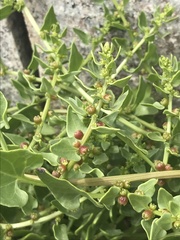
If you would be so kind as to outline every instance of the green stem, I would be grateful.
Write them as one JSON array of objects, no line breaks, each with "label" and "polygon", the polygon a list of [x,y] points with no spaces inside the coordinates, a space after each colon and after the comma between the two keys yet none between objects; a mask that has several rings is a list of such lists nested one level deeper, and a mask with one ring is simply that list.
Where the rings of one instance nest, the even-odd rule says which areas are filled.
[{"label": "green stem", "polygon": [[133,124],[125,119],[121,117],[119,117],[118,120],[119,121],[133,130],[138,133],[142,134],[146,136],[147,135],[147,131],[144,130]]},{"label": "green stem", "polygon": [[24,174],[24,176],[18,179],[20,182],[31,184],[37,186],[46,187],[46,186],[37,176],[28,174]]},{"label": "green stem", "polygon": [[87,92],[83,90],[85,89],[82,89],[80,85],[75,81],[73,84],[73,85],[80,94],[82,96],[89,102],[92,104],[93,104],[94,100],[90,95],[86,93]]},{"label": "green stem", "polygon": [[[168,140],[165,144],[164,154],[163,159],[163,163],[166,164],[168,163],[169,155],[169,151],[168,151],[170,147],[169,141]],[[166,132],[169,134],[171,134],[171,130],[172,124],[171,122],[172,118],[171,120],[171,115],[168,115],[167,118],[167,128]],[[172,107],[173,97],[170,93],[169,95],[168,110],[170,112],[172,112]]]},{"label": "green stem", "polygon": [[[49,95],[46,101],[45,106],[43,110],[41,118],[42,120],[41,124],[39,125],[38,126],[35,133],[33,138],[28,148],[31,149],[32,149],[34,145],[35,145],[37,141],[36,141],[35,137],[40,135],[41,133],[42,128],[46,119],[50,106],[51,100],[50,96]],[[54,89],[54,87],[55,86],[57,79],[57,74],[55,71],[51,84]]]},{"label": "green stem", "polygon": [[130,115],[130,118],[136,120],[137,121],[149,129],[151,129],[151,130],[159,132],[164,133],[164,130],[153,125],[139,118],[134,115]]},{"label": "green stem", "polygon": [[[27,7],[26,5],[23,9],[23,12],[26,16],[36,32],[40,37],[40,29],[38,25],[37,24],[37,23],[31,13]],[[51,50],[51,48],[47,42],[45,41],[43,41],[44,44],[47,49],[47,50]]]},{"label": "green stem", "polygon": [[4,151],[8,151],[8,148],[6,142],[2,133],[0,129],[0,142],[1,146]]},{"label": "green stem", "polygon": [[[128,55],[121,63],[116,70],[116,73],[114,74],[112,74],[111,78],[114,79],[123,68],[128,61],[130,57]],[[141,40],[134,48],[131,52],[132,55],[134,55],[137,50],[143,45],[146,40],[147,36],[144,36]],[[155,33],[156,28],[155,27],[151,29],[149,33],[149,37],[154,31]]]},{"label": "green stem", "polygon": [[2,229],[6,229],[10,224],[13,229],[17,229],[26,227],[41,223],[47,222],[63,214],[59,211],[55,211],[57,212],[54,212],[50,214],[49,214],[46,216],[41,217],[36,221],[28,220],[23,222],[8,224],[10,223],[6,224],[0,224],[0,226]]},{"label": "green stem", "polygon": [[119,5],[117,1],[116,0],[112,0],[113,3],[117,10],[119,9]]}]

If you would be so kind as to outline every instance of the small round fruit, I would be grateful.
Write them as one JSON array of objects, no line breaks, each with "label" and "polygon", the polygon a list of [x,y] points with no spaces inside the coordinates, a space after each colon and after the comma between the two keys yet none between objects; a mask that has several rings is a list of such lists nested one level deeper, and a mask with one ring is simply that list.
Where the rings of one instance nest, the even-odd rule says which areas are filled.
[{"label": "small round fruit", "polygon": [[23,142],[20,144],[20,148],[25,149],[27,149],[29,145],[27,142]]},{"label": "small round fruit", "polygon": [[155,160],[155,166],[156,170],[160,171],[164,171],[165,169],[165,165],[162,161],[158,160]]},{"label": "small round fruit", "polygon": [[166,164],[165,167],[165,169],[166,171],[173,170],[173,168],[170,164]]},{"label": "small round fruit", "polygon": [[87,113],[90,115],[92,115],[96,113],[96,109],[94,105],[89,105],[86,109]]},{"label": "small round fruit", "polygon": [[83,145],[79,147],[79,151],[80,155],[85,155],[89,150],[89,148],[87,146]]},{"label": "small round fruit", "polygon": [[81,140],[83,138],[84,134],[81,130],[77,130],[74,134],[74,137],[79,140]]},{"label": "small round fruit", "polygon": [[118,197],[118,203],[123,206],[127,205],[128,201],[128,200],[127,196],[122,196]]},{"label": "small round fruit", "polygon": [[42,120],[41,116],[37,115],[38,116],[34,116],[33,120],[35,124],[39,125],[42,121]]},{"label": "small round fruit", "polygon": [[78,141],[74,143],[73,142],[73,146],[76,148],[79,148],[81,145],[82,144]]},{"label": "small round fruit", "polygon": [[60,176],[60,172],[56,170],[53,170],[52,175],[53,176],[57,178],[61,177]]},{"label": "small round fruit", "polygon": [[142,218],[145,220],[149,220],[153,218],[154,216],[154,214],[152,210],[148,209],[149,210],[145,210],[142,214]]}]

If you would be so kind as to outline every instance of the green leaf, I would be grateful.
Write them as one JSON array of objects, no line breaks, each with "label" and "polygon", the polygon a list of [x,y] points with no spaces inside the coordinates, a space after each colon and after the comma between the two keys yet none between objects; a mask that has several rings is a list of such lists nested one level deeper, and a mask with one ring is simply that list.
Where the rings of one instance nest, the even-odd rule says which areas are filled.
[{"label": "green leaf", "polygon": [[38,207],[38,203],[36,199],[37,198],[35,198],[30,194],[28,192],[28,200],[25,206],[22,207],[22,212],[23,210],[24,214],[29,215],[32,213],[33,209],[36,209]]},{"label": "green leaf", "polygon": [[38,64],[37,58],[39,58],[39,55],[37,50],[37,46],[35,44],[34,47],[32,57],[30,62],[28,66],[28,69],[30,69],[34,71],[36,71],[38,68],[39,62]]},{"label": "green leaf", "polygon": [[147,237],[148,240],[150,239],[151,224],[153,222],[151,220],[149,221],[142,220],[141,223],[142,226],[146,233]]},{"label": "green leaf", "polygon": [[8,139],[14,144],[16,145],[20,145],[22,142],[27,142],[25,138],[20,136],[20,135],[9,133],[3,133],[4,136]]},{"label": "green leaf", "polygon": [[143,12],[141,12],[138,18],[138,25],[141,30],[144,31],[147,26],[147,22],[145,13]]},{"label": "green leaf", "polygon": [[83,57],[82,56],[79,52],[75,44],[73,43],[71,47],[70,57],[69,62],[69,68],[68,72],[76,71],[80,69],[82,65],[83,61]]},{"label": "green leaf", "polygon": [[69,240],[68,235],[68,229],[66,225],[64,224],[59,224],[61,225],[55,224],[54,224],[52,229],[53,229],[54,236],[56,240],[61,240],[59,239],[65,240]]},{"label": "green leaf", "polygon": [[83,197],[87,198],[89,200],[97,207],[102,207],[102,205],[94,200],[89,194],[82,190],[77,188],[68,181],[64,179],[59,179],[55,178],[51,175],[45,170],[43,171],[38,171],[38,175],[41,180],[45,183],[48,188],[54,196],[57,201],[65,208],[71,210],[75,210],[79,208],[80,206],[80,198]]},{"label": "green leaf", "polygon": [[2,129],[4,127],[7,129],[9,129],[10,126],[9,125],[7,117],[7,113],[8,103],[5,97],[1,91],[0,92],[0,128]]},{"label": "green leaf", "polygon": [[112,105],[112,110],[118,110],[126,104],[123,103],[125,103],[128,98],[129,100],[129,95],[130,91],[128,89],[125,93],[121,94],[115,102],[113,106]]},{"label": "green leaf", "polygon": [[103,123],[104,123],[108,126],[112,126],[110,127],[117,126],[115,124],[117,116],[118,116],[119,112],[120,111],[114,111],[116,112],[112,112],[112,113],[107,115],[101,119]]},{"label": "green leaf", "polygon": [[57,131],[56,132],[56,128],[53,127],[45,123],[44,122],[41,132],[41,134],[47,136],[55,134]]},{"label": "green leaf", "polygon": [[104,153],[100,153],[102,154],[96,155],[94,156],[93,163],[96,165],[101,165],[103,163],[107,162],[109,160],[108,156]]},{"label": "green leaf", "polygon": [[80,99],[76,98],[74,99],[70,97],[69,98],[65,98],[58,95],[59,98],[68,103],[77,114],[82,115],[83,115],[83,116],[87,114],[85,110],[83,108],[83,103]]},{"label": "green leaf", "polygon": [[45,160],[51,164],[53,166],[57,166],[59,164],[58,160],[58,156],[52,153],[47,153],[43,152],[41,153],[44,159]]},{"label": "green leaf", "polygon": [[42,83],[40,89],[41,92],[45,93],[49,93],[51,95],[55,95],[56,93],[51,84],[47,79],[43,77],[42,79]]},{"label": "green leaf", "polygon": [[176,87],[180,86],[180,69],[173,77],[172,79],[172,83],[174,87]]},{"label": "green leaf", "polygon": [[101,127],[96,127],[92,128],[93,130],[98,132],[102,134],[109,134],[110,135],[115,133],[119,131],[119,129],[117,128],[108,127],[110,128],[106,127],[101,126],[103,127],[99,126]]},{"label": "green leaf", "polygon": [[20,189],[18,185],[18,180],[22,180],[23,182],[24,177],[24,173],[27,171],[32,170],[41,166],[43,162],[42,156],[39,154],[32,153],[27,150],[13,150],[8,152],[2,151],[0,153],[1,156],[0,161],[1,166],[0,173],[1,173],[0,190],[1,194],[0,199],[0,204],[10,207],[22,207],[26,204],[28,200],[28,196],[26,192]]},{"label": "green leaf", "polygon": [[116,86],[120,88],[122,88],[126,86],[129,80],[132,76],[133,75],[128,75],[130,76],[127,76],[121,79],[117,80],[116,80],[112,83],[109,84],[112,86]]},{"label": "green leaf", "polygon": [[71,107],[68,107],[68,110],[66,118],[66,130],[69,137],[74,137],[74,135],[75,131],[80,130],[84,133],[86,132],[87,127],[84,125],[82,117],[81,117],[76,113],[74,113]]},{"label": "green leaf", "polygon": [[73,30],[78,36],[83,43],[87,45],[90,43],[90,36],[81,30],[76,28],[73,28]]},{"label": "green leaf", "polygon": [[119,187],[116,187],[114,186],[110,188],[103,196],[99,201],[101,203],[109,210],[110,210],[115,203],[115,200],[116,198],[119,194]]},{"label": "green leaf", "polygon": [[86,71],[94,78],[101,79],[102,77],[100,73],[100,70],[97,64],[96,65],[94,61],[89,61],[87,65],[87,68],[81,68]]},{"label": "green leaf", "polygon": [[160,226],[162,229],[167,230],[171,229],[172,227],[171,213],[166,213],[165,211],[161,217],[156,220],[156,224]]},{"label": "green leaf", "polygon": [[143,195],[139,195],[135,193],[129,193],[128,196],[128,198],[132,206],[135,211],[139,212],[143,211],[143,210],[148,208],[148,204],[152,201],[151,197]]},{"label": "green leaf", "polygon": [[3,7],[0,9],[0,20],[1,20],[8,17],[10,14],[14,12],[14,10],[11,5],[7,5]]},{"label": "green leaf", "polygon": [[80,171],[83,173],[90,174],[92,175],[93,173],[98,177],[103,177],[104,175],[104,174],[100,169],[96,168],[91,168],[87,163],[83,163],[80,167]]},{"label": "green leaf", "polygon": [[160,188],[158,192],[157,200],[158,206],[160,209],[165,209],[170,210],[169,207],[169,202],[173,200],[173,196],[163,188]]},{"label": "green leaf", "polygon": [[14,119],[20,120],[21,122],[25,122],[30,124],[33,125],[34,125],[34,122],[30,121],[31,120],[22,114],[13,114],[11,117]]},{"label": "green leaf", "polygon": [[157,183],[158,180],[156,179],[151,179],[142,184],[138,186],[138,190],[144,191],[142,192],[147,196],[152,197],[155,191],[155,187],[154,187]]},{"label": "green leaf", "polygon": [[169,208],[171,213],[175,216],[179,216],[180,214],[180,194],[179,196],[175,196],[172,201],[169,202]]},{"label": "green leaf", "polygon": [[23,240],[44,240],[44,236],[40,236],[39,234],[32,233],[28,233],[27,235],[20,239]]},{"label": "green leaf", "polygon": [[63,157],[69,160],[75,161],[79,161],[81,157],[77,154],[77,148],[73,147],[74,139],[75,138],[64,138],[62,139],[58,142],[51,146],[51,148],[50,148],[53,153],[60,157]]},{"label": "green leaf", "polygon": [[161,239],[163,237],[168,233],[163,229],[162,228],[158,223],[157,225],[157,217],[152,223],[151,227],[150,236],[149,240]]},{"label": "green leaf", "polygon": [[154,141],[165,142],[165,140],[159,132],[151,132],[147,134],[147,137],[152,140]]},{"label": "green leaf", "polygon": [[61,78],[63,82],[72,83],[74,82],[76,78],[74,77],[76,76],[81,72],[79,71],[73,71],[71,72],[60,76],[60,78]]},{"label": "green leaf", "polygon": [[47,30],[49,32],[51,29],[52,24],[56,24],[57,22],[56,15],[55,15],[53,6],[51,6],[48,11],[44,19],[43,24],[40,30],[42,31]]}]

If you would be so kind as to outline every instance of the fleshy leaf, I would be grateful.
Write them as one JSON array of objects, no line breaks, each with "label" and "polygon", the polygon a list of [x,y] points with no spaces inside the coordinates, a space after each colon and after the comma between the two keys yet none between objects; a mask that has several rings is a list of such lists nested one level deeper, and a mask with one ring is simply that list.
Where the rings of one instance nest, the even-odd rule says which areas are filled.
[{"label": "fleshy leaf", "polygon": [[151,197],[143,195],[139,195],[135,193],[129,193],[128,196],[128,198],[132,206],[135,211],[140,212],[143,210],[148,208],[148,204],[152,201]]},{"label": "fleshy leaf", "polygon": [[80,189],[79,189],[66,180],[64,179],[59,179],[55,178],[51,175],[45,170],[42,172],[38,172],[38,175],[41,180],[45,183],[48,188],[54,196],[57,201],[65,208],[70,210],[74,210],[79,208],[80,206],[80,199],[81,197],[85,197],[91,201],[94,205],[98,207],[102,207],[102,205],[95,201],[89,194],[84,191]]},{"label": "fleshy leaf", "polygon": [[57,166],[58,164],[58,156],[52,153],[47,153],[43,152],[42,154],[43,158],[53,166]]},{"label": "fleshy leaf", "polygon": [[170,210],[169,207],[169,202],[173,200],[173,196],[163,188],[160,188],[158,192],[157,200],[159,208],[164,209]]},{"label": "fleshy leaf", "polygon": [[128,82],[132,75],[130,75],[128,76],[118,80],[116,80],[112,83],[110,83],[110,85],[120,87],[118,88],[122,88],[126,86]]},{"label": "fleshy leaf", "polygon": [[80,156],[77,153],[77,148],[73,147],[74,139],[75,138],[64,138],[62,139],[58,142],[51,146],[51,151],[55,154],[60,157],[63,157],[69,160],[75,161],[79,161],[80,160]]},{"label": "fleshy leaf", "polygon": [[48,11],[44,19],[43,26],[42,24],[41,31],[45,30],[50,31],[52,26],[52,24],[56,24],[57,22],[56,16],[54,12],[54,8],[51,6]]},{"label": "fleshy leaf", "polygon": [[1,194],[0,199],[0,204],[10,207],[22,207],[26,204],[28,200],[28,196],[26,192],[20,189],[18,185],[18,180],[22,180],[23,182],[23,176],[25,172],[26,171],[31,170],[37,168],[41,166],[43,161],[42,156],[39,154],[32,153],[27,150],[12,150],[12,151],[5,152],[7,151],[1,151],[0,155],[1,155],[0,161],[1,165],[1,170],[0,168],[1,173],[0,190]]},{"label": "fleshy leaf", "polygon": [[110,188],[103,196],[100,200],[100,203],[104,204],[105,206],[108,210],[112,208],[111,207],[115,204],[115,200],[118,195],[119,195],[119,187],[116,187],[114,186]]},{"label": "fleshy leaf", "polygon": [[85,163],[81,165],[80,170],[82,173],[90,174],[94,174],[93,173],[98,177],[103,177],[104,175],[102,171],[100,169],[96,168],[92,168],[87,164]]},{"label": "fleshy leaf", "polygon": [[141,30],[144,31],[146,26],[147,26],[146,16],[144,12],[141,12],[138,18],[138,25]]},{"label": "fleshy leaf", "polygon": [[60,239],[65,240],[69,240],[68,235],[68,229],[66,225],[64,224],[59,224],[61,225],[55,224],[54,224],[52,229],[53,229],[55,239],[58,240]]},{"label": "fleshy leaf", "polygon": [[7,5],[3,7],[0,9],[0,20],[1,20],[8,17],[10,14],[14,12],[14,11],[11,5]]},{"label": "fleshy leaf", "polygon": [[171,213],[163,213],[163,215],[159,218],[158,218],[156,222],[160,227],[161,225],[162,229],[167,230],[171,229],[172,226]]},{"label": "fleshy leaf", "polygon": [[84,124],[82,120],[78,114],[73,112],[72,108],[70,106],[68,109],[66,121],[67,122],[66,127],[67,133],[69,137],[73,137],[75,132],[75,131],[80,130],[83,132],[85,132],[87,128]]},{"label": "fleshy leaf", "polygon": [[74,71],[75,71],[79,70],[81,66],[83,61],[83,57],[82,56],[79,52],[75,44],[73,42],[71,49],[71,51],[69,63],[69,72]]},{"label": "fleshy leaf", "polygon": [[151,179],[142,184],[138,186],[138,190],[144,191],[142,192],[147,196],[152,197],[155,191],[155,187],[154,187],[156,184],[158,180],[156,179]]},{"label": "fleshy leaf", "polygon": [[0,128],[3,128],[5,126],[6,129],[9,129],[9,125],[6,113],[7,111],[8,103],[5,97],[1,91],[0,92]]},{"label": "fleshy leaf", "polygon": [[88,45],[90,41],[90,36],[81,30],[76,28],[73,28],[73,30],[81,40],[83,43]]}]

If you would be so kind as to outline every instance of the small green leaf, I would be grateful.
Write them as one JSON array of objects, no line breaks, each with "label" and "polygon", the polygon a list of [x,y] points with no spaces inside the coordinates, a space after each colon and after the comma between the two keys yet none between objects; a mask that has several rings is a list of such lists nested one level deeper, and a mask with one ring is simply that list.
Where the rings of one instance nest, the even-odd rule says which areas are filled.
[{"label": "small green leaf", "polygon": [[38,172],[38,175],[40,179],[44,182],[54,196],[57,201],[65,208],[71,210],[75,210],[79,208],[80,206],[80,198],[83,197],[87,198],[89,200],[97,207],[102,207],[102,205],[94,200],[89,194],[84,191],[80,189],[79,189],[66,180],[64,179],[59,179],[55,178],[51,175],[45,170],[42,172]]},{"label": "small green leaf", "polygon": [[159,218],[158,218],[156,222],[158,226],[159,225],[162,229],[167,230],[171,229],[172,226],[171,213],[163,213],[163,215]]},{"label": "small green leaf", "polygon": [[66,124],[67,122],[66,127],[67,133],[69,137],[74,137],[74,135],[75,131],[80,130],[81,130],[84,134],[87,128],[84,124],[83,121],[82,117],[80,116],[76,113],[74,113],[71,107],[68,107],[68,110],[66,118]]},{"label": "small green leaf", "polygon": [[132,76],[133,75],[130,75],[128,76],[118,80],[116,80],[112,83],[109,84],[112,86],[118,86],[116,87],[122,88],[126,86],[129,80]]},{"label": "small green leaf", "polygon": [[138,18],[138,25],[141,30],[144,31],[147,26],[147,22],[145,13],[143,12],[141,12]]},{"label": "small green leaf", "polygon": [[37,50],[37,46],[35,44],[34,47],[32,57],[30,62],[28,66],[28,69],[30,69],[34,71],[36,71],[38,68],[39,62],[38,64],[37,58],[39,58],[39,55]]},{"label": "small green leaf", "polygon": [[51,164],[53,166],[57,166],[59,164],[58,160],[58,156],[52,153],[47,153],[43,152],[41,153],[44,159],[45,160]]},{"label": "small green leaf", "polygon": [[90,43],[90,36],[81,30],[76,28],[73,28],[73,30],[78,36],[83,43],[87,45]]},{"label": "small green leaf", "polygon": [[119,131],[119,129],[118,128],[114,128],[102,127],[104,126],[100,127],[102,126],[98,127],[92,128],[93,130],[98,132],[102,134],[109,134],[110,135],[115,133]]},{"label": "small green leaf", "polygon": [[147,137],[152,140],[154,141],[165,142],[165,140],[159,132],[151,132],[147,134]]},{"label": "small green leaf", "polygon": [[73,43],[71,47],[71,50],[69,64],[69,72],[76,71],[80,69],[82,65],[83,61],[83,57],[82,56],[79,52],[75,44]]},{"label": "small green leaf", "polygon": [[105,153],[101,153],[101,154],[94,156],[93,163],[96,165],[101,165],[103,163],[107,162],[109,159],[107,155]]},{"label": "small green leaf", "polygon": [[[180,214],[180,202],[178,201],[174,201],[174,198],[172,202],[171,200],[169,203],[169,208],[171,213],[175,216],[179,216]],[[180,200],[180,196],[178,196],[177,200]]]},{"label": "small green leaf", "polygon": [[117,99],[112,107],[113,110],[118,110],[126,104],[124,104],[126,101],[126,99],[129,99],[129,92],[130,94],[129,90],[119,96],[118,99]]},{"label": "small green leaf", "polygon": [[20,135],[9,133],[3,133],[4,136],[8,139],[14,144],[16,145],[20,145],[22,142],[27,142],[25,138],[20,136]]},{"label": "small green leaf", "polygon": [[178,87],[180,84],[180,70],[173,76],[172,81],[172,83],[174,87]]},{"label": "small green leaf", "polygon": [[80,171],[83,173],[89,174],[93,174],[93,173],[98,177],[103,177],[104,175],[102,171],[100,169],[96,168],[91,168],[87,163],[83,163],[80,168]]},{"label": "small green leaf", "polygon": [[55,134],[57,131],[56,132],[56,128],[53,127],[45,123],[44,122],[41,132],[42,135],[47,136]]},{"label": "small green leaf", "polygon": [[26,150],[12,150],[7,152],[5,151],[1,151],[0,153],[1,159],[0,157],[0,162],[1,166],[0,171],[1,175],[0,188],[1,195],[0,196],[0,204],[10,207],[22,207],[26,204],[28,200],[28,196],[26,192],[20,189],[18,185],[18,180],[22,180],[23,181],[25,171],[32,170],[41,166],[43,161],[42,156],[39,154],[31,153],[30,151]]},{"label": "small green leaf", "polygon": [[76,78],[74,77],[76,76],[81,72],[79,71],[73,71],[71,72],[60,76],[60,78],[61,78],[63,82],[72,83],[74,82]]},{"label": "small green leaf", "polygon": [[96,65],[94,61],[89,61],[87,65],[87,68],[81,68],[86,71],[94,78],[101,79],[102,77],[100,73],[100,70],[97,64]]},{"label": "small green leaf", "polygon": [[162,228],[158,223],[157,225],[157,219],[158,221],[157,217],[152,223],[151,227],[150,236],[149,240],[161,239],[163,237],[168,233],[163,229]]},{"label": "small green leaf", "polygon": [[109,210],[111,209],[111,207],[115,204],[115,200],[116,198],[119,194],[119,187],[116,187],[114,186],[110,188],[103,196],[99,201],[101,203]]},{"label": "small green leaf", "polygon": [[49,93],[51,95],[55,95],[56,93],[51,84],[47,79],[43,77],[42,79],[42,83],[40,89],[41,92],[45,93]]},{"label": "small green leaf", "polygon": [[1,91],[0,92],[0,128],[2,129],[4,126],[6,129],[10,129],[8,128],[10,127],[8,121],[7,116],[6,112],[7,114],[8,103],[5,97]]},{"label": "small green leaf", "polygon": [[151,197],[143,195],[139,195],[135,193],[129,193],[128,196],[128,198],[132,206],[135,211],[139,212],[143,211],[143,210],[148,208],[148,204],[152,201]]},{"label": "small green leaf", "polygon": [[170,210],[169,207],[169,202],[173,200],[173,196],[167,191],[163,188],[160,188],[158,192],[157,200],[159,208],[161,209],[165,209]]},{"label": "small green leaf", "polygon": [[57,22],[56,15],[55,15],[53,6],[51,6],[48,11],[44,19],[43,26],[42,24],[41,31],[47,30],[49,32],[51,30],[52,24],[56,24]]},{"label": "small green leaf", "polygon": [[39,234],[32,233],[28,233],[27,235],[20,239],[23,240],[44,240],[44,236],[40,236]]},{"label": "small green leaf", "polygon": [[53,229],[54,236],[56,240],[61,240],[59,239],[65,240],[69,240],[68,235],[68,229],[66,225],[64,224],[59,224],[61,225],[55,224],[54,224],[52,229]]},{"label": "small green leaf", "polygon": [[0,20],[1,20],[8,17],[10,14],[14,12],[14,10],[11,5],[7,5],[3,7],[0,9]]},{"label": "small green leaf", "polygon": [[138,186],[138,190],[144,191],[142,192],[147,196],[152,197],[155,191],[155,187],[154,187],[157,183],[158,180],[156,179],[151,179],[142,184]]},{"label": "small green leaf", "polygon": [[11,117],[14,119],[16,119],[22,122],[24,122],[28,123],[32,125],[35,124],[31,121],[29,121],[31,120],[22,114],[13,114]]},{"label": "small green leaf", "polygon": [[50,148],[53,153],[60,157],[63,157],[69,160],[75,161],[79,161],[80,160],[80,156],[77,153],[77,148],[73,147],[74,139],[75,138],[64,138],[62,139],[58,142],[55,144],[50,147],[52,148]]}]

